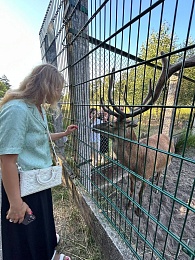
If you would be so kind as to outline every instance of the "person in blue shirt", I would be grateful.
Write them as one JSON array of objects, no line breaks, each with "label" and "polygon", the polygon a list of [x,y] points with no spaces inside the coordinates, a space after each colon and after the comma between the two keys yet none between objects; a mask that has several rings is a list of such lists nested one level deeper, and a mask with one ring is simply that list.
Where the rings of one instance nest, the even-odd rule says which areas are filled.
[{"label": "person in blue shirt", "polygon": [[[64,85],[64,78],[54,65],[48,64],[43,64],[35,67],[32,71],[21,83],[19,88],[10,90],[6,93],[0,104],[0,161],[2,180],[0,200],[1,206],[1,231],[0,244],[2,241],[2,256],[3,260],[22,260],[26,259],[31,260],[63,260],[70,260],[70,257],[58,254],[56,253],[55,249],[57,242],[53,213],[51,189],[49,189],[23,197],[20,196],[19,177],[17,164],[24,170],[28,170],[46,168],[52,165],[52,160],[50,151],[47,120],[44,106],[46,103],[55,108],[60,97],[62,89]],[[64,137],[70,134],[78,128],[76,125],[69,125],[66,130],[58,133],[51,133],[51,139],[54,141]],[[34,214],[37,219],[28,225],[21,224],[24,219],[25,213]]]}]

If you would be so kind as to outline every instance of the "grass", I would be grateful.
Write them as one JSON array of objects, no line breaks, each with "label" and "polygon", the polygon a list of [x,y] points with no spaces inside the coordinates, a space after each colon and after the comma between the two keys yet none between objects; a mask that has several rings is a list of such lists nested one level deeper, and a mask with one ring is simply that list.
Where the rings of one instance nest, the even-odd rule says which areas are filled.
[{"label": "grass", "polygon": [[[191,112],[191,108],[185,108],[179,107],[177,108],[176,109],[176,116],[175,114],[176,120],[179,120],[188,119]],[[151,113],[151,117],[157,119],[159,119],[161,116],[161,108],[159,107],[160,108],[156,107],[158,108],[152,108],[152,111],[148,110],[142,114],[142,117],[148,118],[150,117],[150,113]]]},{"label": "grass", "polygon": [[185,144],[186,148],[195,148],[195,135],[194,133],[190,133],[187,138],[186,140],[186,133],[184,132],[179,139],[176,145],[176,149],[177,151],[181,151],[183,148]]},{"label": "grass", "polygon": [[98,260],[102,259],[100,251],[93,238],[89,229],[85,223],[71,196],[70,192],[62,185],[56,187],[52,189],[54,210],[54,215],[57,233],[60,235],[60,243],[58,244],[57,251],[65,254],[71,256],[71,260]]}]

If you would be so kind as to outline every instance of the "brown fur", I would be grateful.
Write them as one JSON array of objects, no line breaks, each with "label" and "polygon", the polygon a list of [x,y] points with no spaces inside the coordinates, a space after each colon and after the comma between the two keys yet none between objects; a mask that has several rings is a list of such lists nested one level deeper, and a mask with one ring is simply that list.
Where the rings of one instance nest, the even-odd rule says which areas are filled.
[{"label": "brown fur", "polygon": [[[158,99],[167,80],[182,67],[191,67],[195,66],[195,55],[183,61],[173,64],[169,64],[164,52],[161,52],[162,58],[162,69],[161,74],[153,91],[151,80],[149,81],[148,93],[139,107],[131,107],[128,102],[127,97],[127,86],[125,85],[124,95],[123,96],[126,107],[122,112],[119,105],[118,107],[114,102],[112,93],[114,93],[114,76],[115,68],[113,68],[110,78],[108,92],[108,100],[113,109],[111,110],[107,104],[106,107],[102,96],[100,100],[101,105],[105,112],[115,117],[117,121],[101,124],[96,128],[108,132],[103,135],[108,135],[113,141],[113,150],[122,164],[146,179],[148,179],[153,176],[153,172],[157,171],[157,182],[161,173],[165,169],[166,165],[170,164],[171,156],[167,155],[160,150],[167,152],[174,152],[174,145],[170,141],[169,137],[163,134],[158,135],[154,135],[148,138],[141,139],[137,145],[137,138],[133,128],[137,125],[132,122],[127,122],[127,120],[141,114],[149,109]],[[131,183],[130,196],[132,196],[134,189],[136,177],[132,174],[130,175]],[[142,196],[146,183],[143,181],[139,193],[139,204],[141,204]],[[140,209],[138,208],[136,212],[140,216]],[[151,147],[144,147],[140,144],[144,144]],[[109,134],[113,134],[119,136],[118,138]],[[121,137],[129,139],[128,141],[120,138]],[[129,207],[130,203],[129,201],[126,206]],[[127,107],[129,112],[125,111]]]},{"label": "brown fur", "polygon": [[[113,150],[116,154],[119,161],[125,166],[146,179],[148,179],[153,176],[154,170],[157,174],[157,184],[159,179],[160,175],[167,165],[171,164],[171,156],[159,151],[154,150],[150,148],[147,148],[141,145],[142,144],[153,147],[166,152],[169,151],[172,153],[174,152],[174,146],[172,142],[170,145],[170,141],[169,137],[164,134],[157,135],[153,135],[150,137],[139,140],[140,145],[132,142],[130,141],[137,141],[136,135],[133,129],[136,125],[131,122],[125,122],[127,123],[117,121],[112,123],[102,123],[94,128],[109,132],[107,133],[101,133],[107,136],[113,140]],[[132,174],[130,176],[131,181],[130,194],[131,198],[132,197],[134,190],[135,181],[136,177]],[[139,204],[141,204],[142,196],[146,183],[143,181],[139,193]],[[113,134],[119,136],[119,138],[108,135],[108,133]],[[138,207],[135,214],[140,215],[140,210]],[[127,202],[127,209],[130,205],[130,201]],[[120,138],[122,137],[130,140],[124,140]]]}]

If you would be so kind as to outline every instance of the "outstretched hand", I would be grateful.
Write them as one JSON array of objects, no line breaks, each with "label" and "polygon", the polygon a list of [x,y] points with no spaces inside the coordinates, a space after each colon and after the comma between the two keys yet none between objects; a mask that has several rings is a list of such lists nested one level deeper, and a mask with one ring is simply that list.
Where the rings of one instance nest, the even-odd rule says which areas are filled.
[{"label": "outstretched hand", "polygon": [[67,131],[65,131],[67,135],[71,134],[72,132],[78,129],[78,126],[76,125],[69,125],[66,130]]}]

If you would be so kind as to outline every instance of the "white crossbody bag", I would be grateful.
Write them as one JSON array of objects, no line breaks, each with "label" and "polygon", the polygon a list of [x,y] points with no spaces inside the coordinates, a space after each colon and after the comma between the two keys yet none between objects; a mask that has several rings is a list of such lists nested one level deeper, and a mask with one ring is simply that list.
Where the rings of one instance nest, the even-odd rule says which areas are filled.
[{"label": "white crossbody bag", "polygon": [[62,182],[62,167],[59,162],[51,137],[48,130],[48,133],[52,147],[56,160],[56,166],[51,166],[46,168],[40,169],[35,169],[31,170],[23,171],[19,165],[18,168],[20,180],[20,185],[21,197],[22,197],[35,193],[48,189],[61,184]]}]

